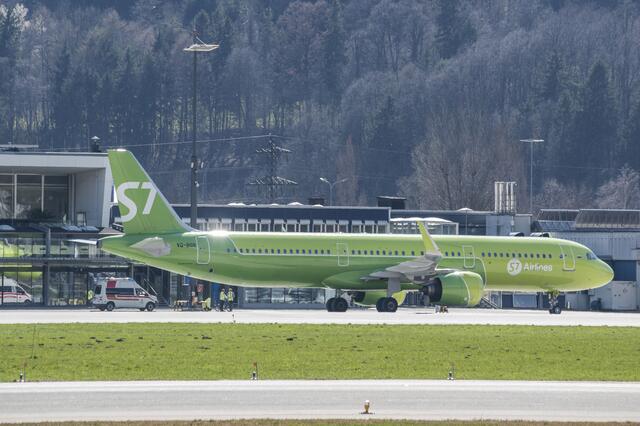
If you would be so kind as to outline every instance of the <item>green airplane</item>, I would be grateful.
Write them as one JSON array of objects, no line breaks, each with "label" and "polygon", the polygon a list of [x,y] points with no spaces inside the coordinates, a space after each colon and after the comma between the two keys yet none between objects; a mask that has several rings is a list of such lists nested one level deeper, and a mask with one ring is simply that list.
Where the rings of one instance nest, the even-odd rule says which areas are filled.
[{"label": "green airplane", "polygon": [[[572,241],[538,237],[433,236],[419,223],[420,235],[342,234],[204,231],[195,230],[184,224],[132,154],[121,148],[108,153],[125,234],[101,239],[97,244],[105,251],[155,267],[198,279],[229,285],[253,287],[328,288],[351,295],[356,304],[375,305],[379,312],[395,312],[405,291],[421,290],[431,303],[452,306],[476,306],[486,290],[549,293],[552,314],[561,312],[557,294],[566,291],[578,291],[600,287],[611,281],[614,271],[588,248]],[[347,300],[341,296],[327,300],[327,311],[344,312],[348,307]]]}]

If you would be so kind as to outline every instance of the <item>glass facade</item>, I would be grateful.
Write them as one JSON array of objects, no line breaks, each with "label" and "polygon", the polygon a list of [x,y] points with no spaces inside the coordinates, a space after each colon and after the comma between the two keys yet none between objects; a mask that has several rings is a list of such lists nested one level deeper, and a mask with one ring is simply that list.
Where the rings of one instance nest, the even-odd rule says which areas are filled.
[{"label": "glass facade", "polygon": [[67,223],[69,218],[69,196],[70,188],[68,176],[54,176],[34,174],[0,174],[0,219],[28,219],[45,220],[62,223]]},{"label": "glass facade", "polygon": [[14,198],[15,188],[14,175],[0,175],[0,218],[13,218],[14,204]]}]

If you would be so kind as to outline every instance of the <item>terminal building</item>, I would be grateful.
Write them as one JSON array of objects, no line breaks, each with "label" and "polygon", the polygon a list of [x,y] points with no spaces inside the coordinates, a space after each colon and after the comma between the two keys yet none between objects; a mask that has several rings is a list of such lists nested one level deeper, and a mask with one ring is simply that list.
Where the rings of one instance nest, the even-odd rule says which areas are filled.
[{"label": "terminal building", "polygon": [[[0,152],[0,305],[7,306],[15,303],[7,294],[15,292],[17,285],[30,295],[30,304],[46,306],[86,306],[95,279],[101,276],[131,276],[144,287],[159,296],[160,304],[170,305],[181,299],[189,298],[193,290],[199,298],[218,295],[218,287],[215,283],[191,282],[183,277],[110,255],[85,242],[118,233],[119,211],[113,204],[113,184],[106,153],[46,153]],[[490,235],[529,235],[532,231],[577,241],[593,249],[595,253],[612,266],[615,272],[614,282],[600,289],[565,296],[565,304],[572,309],[640,310],[640,297],[638,264],[640,260],[640,211],[600,210],[543,210],[533,222],[530,214],[515,214],[515,203],[497,193],[495,211],[455,210],[407,210],[401,197],[380,197],[376,207],[326,207],[322,199],[313,199],[306,205],[295,203],[288,205],[246,205],[239,203],[227,205],[199,205],[197,227],[202,230],[231,230],[239,232],[330,232],[383,234],[388,233],[417,233],[415,218],[423,219],[433,234]],[[333,290],[275,288],[271,289],[239,288],[237,302],[240,307],[323,308],[326,299],[334,295]],[[545,309],[548,298],[541,294],[496,293],[489,296],[495,307]],[[176,204],[174,208],[179,216],[188,224],[190,215],[189,205]],[[409,297],[407,304],[420,304],[420,297]]]}]

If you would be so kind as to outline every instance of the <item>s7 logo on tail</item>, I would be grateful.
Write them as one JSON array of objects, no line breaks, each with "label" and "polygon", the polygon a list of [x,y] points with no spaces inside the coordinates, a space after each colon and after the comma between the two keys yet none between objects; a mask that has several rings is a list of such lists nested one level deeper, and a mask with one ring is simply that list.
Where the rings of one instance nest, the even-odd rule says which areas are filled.
[{"label": "s7 logo on tail", "polygon": [[134,201],[126,195],[126,190],[141,189],[148,189],[149,191],[145,205],[142,212],[143,215],[148,215],[150,212],[154,202],[157,193],[156,189],[151,182],[124,182],[116,188],[116,194],[119,203],[128,209],[128,213],[125,215],[121,215],[121,222],[127,222],[133,219],[137,214],[138,209]]}]

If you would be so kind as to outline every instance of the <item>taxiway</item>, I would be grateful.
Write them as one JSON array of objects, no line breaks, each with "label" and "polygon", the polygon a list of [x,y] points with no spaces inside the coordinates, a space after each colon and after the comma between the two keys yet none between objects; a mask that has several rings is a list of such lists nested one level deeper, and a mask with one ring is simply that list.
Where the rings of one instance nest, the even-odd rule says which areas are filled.
[{"label": "taxiway", "polygon": [[174,311],[167,309],[159,309],[153,312],[141,312],[137,310],[118,310],[111,312],[101,312],[96,309],[13,309],[1,308],[0,313],[0,324],[65,323],[145,323],[149,322],[166,323],[268,323],[291,324],[418,324],[427,325],[460,324],[517,325],[555,326],[613,326],[640,327],[640,313],[628,313],[565,311],[560,315],[551,315],[547,311],[521,310],[450,309],[449,313],[435,313],[433,309],[422,309],[404,308],[395,313],[380,313],[372,309],[353,309],[343,313],[330,313],[323,310],[297,310],[267,309],[253,310],[239,309],[232,312],[208,312]]},{"label": "taxiway", "polygon": [[[235,419],[242,418],[302,418],[443,419],[485,419],[571,421],[640,421],[640,383],[596,382],[447,381],[375,380],[341,381],[297,381],[94,382],[28,383],[0,383],[0,422],[148,420]],[[371,414],[362,414],[365,399],[371,401]]]}]

